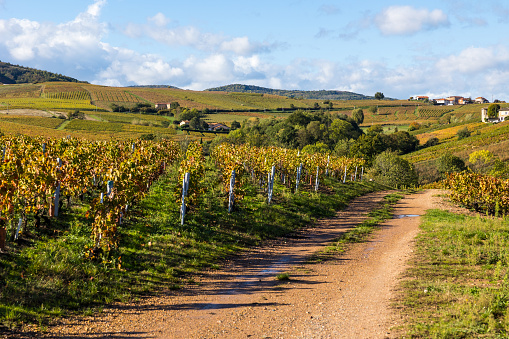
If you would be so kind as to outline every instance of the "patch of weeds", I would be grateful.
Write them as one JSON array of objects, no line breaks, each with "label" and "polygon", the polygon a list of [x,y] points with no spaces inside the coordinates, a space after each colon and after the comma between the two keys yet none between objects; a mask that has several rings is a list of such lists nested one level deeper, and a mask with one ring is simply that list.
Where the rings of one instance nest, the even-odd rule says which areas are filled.
[{"label": "patch of weeds", "polygon": [[276,276],[276,279],[279,281],[286,281],[290,280],[290,275],[287,273],[281,273]]}]

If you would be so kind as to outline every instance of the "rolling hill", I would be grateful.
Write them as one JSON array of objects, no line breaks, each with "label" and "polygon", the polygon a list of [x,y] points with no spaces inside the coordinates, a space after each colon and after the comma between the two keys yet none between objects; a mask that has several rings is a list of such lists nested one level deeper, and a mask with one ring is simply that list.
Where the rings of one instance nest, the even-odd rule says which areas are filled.
[{"label": "rolling hill", "polygon": [[37,69],[25,67],[4,62],[0,61],[0,84],[16,84],[29,83],[52,82],[83,82],[76,79],[59,74],[54,73]]},{"label": "rolling hill", "polygon": [[236,92],[243,93],[254,93],[275,95],[288,97],[291,98],[313,99],[320,100],[365,100],[374,99],[374,97],[346,91],[325,90],[313,91],[291,90],[283,90],[266,88],[257,86],[236,84],[207,89],[206,91]]}]

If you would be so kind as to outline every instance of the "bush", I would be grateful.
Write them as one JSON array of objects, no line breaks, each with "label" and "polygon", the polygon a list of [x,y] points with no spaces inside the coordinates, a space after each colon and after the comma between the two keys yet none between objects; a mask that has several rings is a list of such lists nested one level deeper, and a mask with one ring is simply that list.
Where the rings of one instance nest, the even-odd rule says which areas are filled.
[{"label": "bush", "polygon": [[371,178],[377,182],[391,187],[406,186],[414,186],[418,184],[418,176],[412,164],[406,160],[398,156],[397,152],[389,151],[385,151],[374,158],[372,167],[368,174]]},{"label": "bush", "polygon": [[436,137],[431,137],[431,138],[427,140],[425,144],[422,146],[426,147],[424,148],[434,146],[439,144],[439,139]]},{"label": "bush", "polygon": [[419,130],[421,127],[421,125],[417,122],[412,122],[409,127],[408,130],[409,131]]},{"label": "bush", "polygon": [[436,166],[439,173],[442,174],[456,172],[461,172],[467,169],[464,161],[458,157],[448,152],[436,159]]},{"label": "bush", "polygon": [[471,133],[466,126],[465,128],[458,130],[457,134],[458,138],[458,140],[464,139],[465,138],[470,137]]}]

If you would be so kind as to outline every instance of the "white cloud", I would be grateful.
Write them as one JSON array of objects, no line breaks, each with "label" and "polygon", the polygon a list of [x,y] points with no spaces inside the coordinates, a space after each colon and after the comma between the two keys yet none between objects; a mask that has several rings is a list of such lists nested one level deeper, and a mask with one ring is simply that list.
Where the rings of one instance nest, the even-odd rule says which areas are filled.
[{"label": "white cloud", "polygon": [[153,55],[142,55],[134,51],[127,49],[112,47],[107,44],[102,44],[103,48],[107,53],[110,63],[108,67],[99,73],[97,78],[92,82],[105,85],[118,84],[114,86],[123,85],[132,85],[165,84],[172,83],[185,74],[181,67],[175,67],[164,61],[160,57]]},{"label": "white cloud", "polygon": [[95,52],[100,50],[99,42],[106,30],[106,26],[98,22],[97,18],[100,13],[101,7],[105,4],[105,0],[99,0],[90,5],[86,12],[81,13],[72,21],[60,24],[46,23],[41,23],[24,19],[18,19],[14,18],[7,20],[0,20],[0,45],[4,45],[15,60],[20,61],[32,60],[36,58],[49,59],[58,58],[69,61],[73,58],[77,61],[87,63],[87,59]]},{"label": "white cloud", "polygon": [[455,72],[466,74],[484,72],[503,65],[505,68],[509,68],[509,50],[505,47],[501,46],[499,47],[489,47],[485,48],[477,47],[470,47],[465,49],[458,54],[449,56],[441,59],[437,61],[436,66],[438,72],[448,74]]},{"label": "white cloud", "polygon": [[333,15],[337,14],[341,12],[340,8],[335,5],[331,4],[325,4],[321,6],[320,5],[319,12],[320,12],[327,15]]},{"label": "white cloud", "polygon": [[170,22],[170,20],[162,13],[158,13],[153,17],[149,18],[148,21],[153,23],[157,26],[159,27],[163,27],[169,24]]},{"label": "white cloud", "polygon": [[275,48],[279,45],[257,42],[251,42],[247,36],[230,38],[222,35],[206,32],[202,32],[199,28],[192,26],[167,27],[170,21],[164,14],[158,12],[154,17],[148,18],[147,24],[142,25],[130,23],[126,26],[124,33],[131,38],[141,38],[148,37],[160,43],[170,46],[182,46],[195,48],[205,52],[216,53],[230,52],[239,55],[252,55],[256,53],[268,52],[271,48]]},{"label": "white cloud", "polygon": [[376,25],[384,35],[408,35],[416,33],[423,30],[429,30],[450,25],[447,15],[441,10],[436,9],[431,11],[424,9],[418,9],[411,6],[391,6],[384,10],[375,17],[375,23]]}]

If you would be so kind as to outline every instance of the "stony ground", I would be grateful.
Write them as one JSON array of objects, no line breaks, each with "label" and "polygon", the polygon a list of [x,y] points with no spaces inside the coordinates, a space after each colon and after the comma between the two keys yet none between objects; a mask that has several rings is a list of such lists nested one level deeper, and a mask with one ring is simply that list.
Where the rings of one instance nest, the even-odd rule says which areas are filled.
[{"label": "stony ground", "polygon": [[[304,230],[285,240],[276,241],[229,260],[219,269],[194,277],[197,283],[176,291],[168,291],[132,304],[109,305],[102,313],[92,317],[64,319],[47,328],[47,333],[41,335],[48,338],[390,338],[398,336],[395,328],[403,321],[390,301],[395,295],[400,277],[412,252],[415,237],[419,231],[420,216],[428,209],[442,207],[436,191],[429,190],[406,197],[396,205],[394,218],[384,223],[366,242],[350,245],[345,253],[332,256],[326,260],[313,260],[331,241],[366,218],[366,213],[374,208],[387,192],[378,192],[358,198],[345,210],[337,213],[336,217],[320,221],[315,227]],[[289,273],[289,280],[276,280],[279,273]],[[26,332],[19,337],[29,337],[42,334]]]}]

